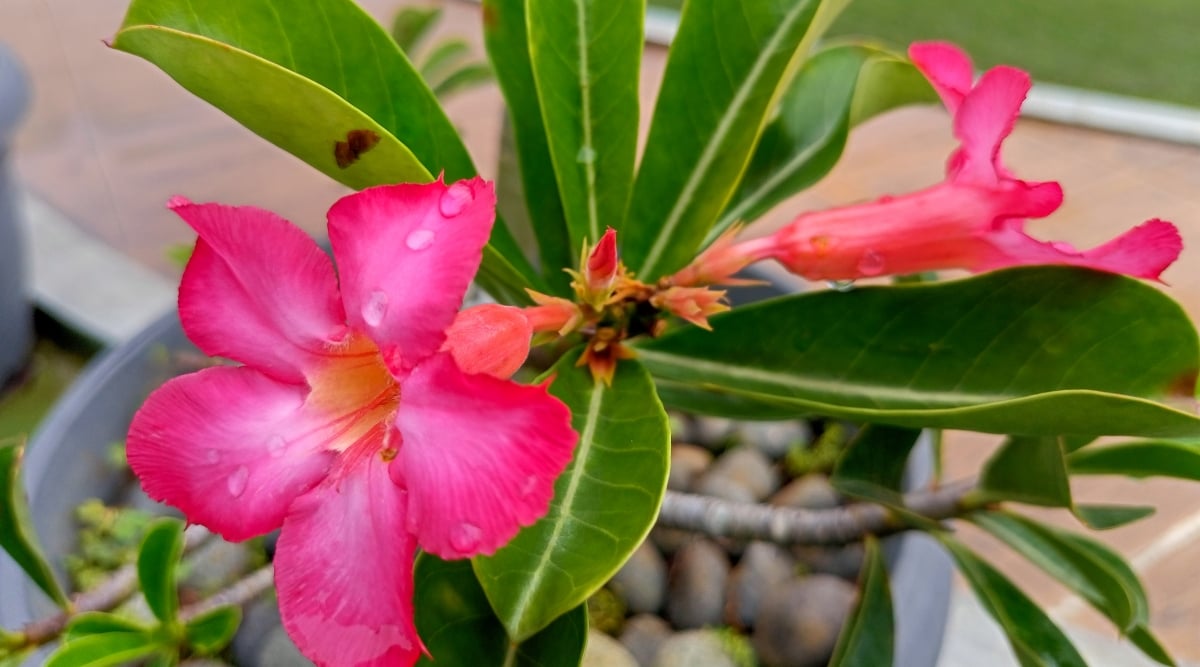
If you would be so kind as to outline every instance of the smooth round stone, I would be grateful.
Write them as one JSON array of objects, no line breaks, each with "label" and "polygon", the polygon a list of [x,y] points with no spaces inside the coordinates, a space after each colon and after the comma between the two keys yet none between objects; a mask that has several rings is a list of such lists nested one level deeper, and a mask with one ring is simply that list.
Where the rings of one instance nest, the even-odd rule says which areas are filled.
[{"label": "smooth round stone", "polygon": [[678,628],[689,629],[721,624],[725,602],[725,592],[730,569],[729,561],[724,551],[712,541],[698,536],[686,544],[676,554],[669,570],[666,609],[667,618]]},{"label": "smooth round stone", "polygon": [[593,629],[589,630],[587,644],[580,667],[639,667],[637,660],[622,644],[608,635]]},{"label": "smooth round stone", "polygon": [[842,498],[832,486],[826,476],[818,474],[809,474],[791,481],[769,498],[768,503],[775,506],[805,509],[828,509],[840,506],[842,502]]},{"label": "smooth round stone", "polygon": [[678,491],[687,491],[691,489],[695,481],[711,464],[714,457],[710,451],[700,446],[683,443],[678,443],[671,446],[670,463],[670,469],[667,486],[668,489]]},{"label": "smooth round stone", "polygon": [[763,667],[820,667],[826,664],[832,653],[843,624],[850,613],[856,597],[856,588],[844,580],[833,576],[819,574],[799,579],[794,579],[772,590],[763,601],[753,635],[753,644]]},{"label": "smooth round stone", "polygon": [[712,416],[696,416],[693,422],[692,429],[693,442],[711,448],[720,448],[726,445],[734,437],[736,430],[736,422],[728,418]]},{"label": "smooth round stone", "polygon": [[667,567],[665,559],[651,541],[644,541],[615,575],[609,583],[609,587],[624,600],[627,610],[632,613],[657,613],[662,607],[666,593]]},{"label": "smooth round stone", "polygon": [[766,498],[779,488],[781,475],[761,451],[748,447],[739,447],[728,451],[717,459],[703,476],[696,482],[695,489],[698,493],[735,501],[748,502],[757,502]]},{"label": "smooth round stone", "polygon": [[628,619],[619,637],[619,641],[635,658],[641,667],[653,667],[659,651],[662,645],[672,635],[672,630],[669,624],[659,616],[648,614],[638,614]]},{"label": "smooth round stone", "polygon": [[739,667],[738,663],[727,653],[724,643],[719,635],[712,630],[703,629],[681,632],[668,638],[660,648],[654,667]]},{"label": "smooth round stone", "polygon": [[668,419],[672,442],[690,442],[693,438],[693,428],[694,418],[684,413],[678,412],[668,411]]},{"label": "smooth round stone", "polygon": [[782,459],[793,446],[805,446],[812,441],[812,431],[806,421],[793,420],[769,422],[757,421],[743,422],[737,425],[738,437],[741,443],[754,447],[773,460]]},{"label": "smooth round stone", "polygon": [[851,581],[856,581],[863,565],[865,554],[862,543],[852,543],[842,546],[825,547],[821,546],[794,546],[790,551],[808,572],[832,575]]},{"label": "smooth round stone", "polygon": [[725,620],[729,625],[739,628],[750,628],[754,626],[763,599],[770,592],[795,576],[797,562],[785,549],[770,543],[755,541],[746,547],[741,559],[731,573],[726,597]]},{"label": "smooth round stone", "polygon": [[204,545],[197,549],[189,559],[193,564],[183,581],[187,586],[197,590],[202,594],[210,594],[225,587],[237,579],[244,573],[250,570],[254,564],[251,550],[247,545],[227,542],[221,539],[210,539]]}]

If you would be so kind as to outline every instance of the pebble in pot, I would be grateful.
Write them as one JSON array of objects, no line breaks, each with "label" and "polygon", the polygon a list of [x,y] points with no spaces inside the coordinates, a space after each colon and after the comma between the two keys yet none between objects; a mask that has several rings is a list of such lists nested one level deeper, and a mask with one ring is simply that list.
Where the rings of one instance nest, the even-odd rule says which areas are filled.
[{"label": "pebble in pot", "polygon": [[737,425],[738,439],[743,443],[756,448],[770,458],[776,460],[783,458],[793,446],[804,446],[811,442],[812,438],[811,428],[806,421],[791,420],[789,421],[756,421],[742,422]]},{"label": "pebble in pot", "polygon": [[620,641],[633,656],[642,667],[650,667],[655,664],[659,651],[664,642],[672,635],[672,630],[669,624],[659,616],[648,614],[639,614],[628,619],[619,637]]},{"label": "pebble in pot", "polygon": [[632,613],[656,613],[661,609],[666,592],[667,566],[663,556],[651,542],[644,541],[610,581],[609,587],[624,600],[627,609]]},{"label": "pebble in pot", "polygon": [[669,571],[666,607],[667,617],[677,628],[688,629],[721,624],[725,602],[725,592],[730,569],[729,561],[725,553],[719,546],[709,539],[698,537],[685,544],[676,554]]},{"label": "pebble in pot", "polygon": [[855,602],[856,590],[853,585],[837,577],[817,574],[805,578],[793,580],[771,591],[763,601],[753,635],[753,644],[764,667],[820,667],[825,665],[831,656],[841,629]]},{"label": "pebble in pot", "polygon": [[695,483],[695,492],[738,502],[758,502],[768,497],[779,487],[780,481],[779,473],[761,451],[748,447],[738,447],[727,452],[718,458],[704,475]]},{"label": "pebble in pot", "polygon": [[781,507],[788,507],[804,509],[830,509],[842,505],[842,499],[824,475],[816,474],[809,474],[791,481],[769,498],[769,504]]},{"label": "pebble in pot", "polygon": [[661,646],[654,667],[739,667],[738,663],[727,653],[724,642],[719,634],[711,629],[685,631],[671,637]]},{"label": "pebble in pot", "polygon": [[585,652],[580,667],[638,667],[638,662],[630,652],[619,642],[604,633],[594,630],[589,630]]},{"label": "pebble in pot", "polygon": [[773,544],[757,541],[750,544],[730,576],[726,598],[725,619],[729,625],[740,628],[754,627],[762,601],[768,593],[791,579],[796,573],[796,561],[785,549]]},{"label": "pebble in pot", "polygon": [[672,445],[670,459],[670,468],[667,486],[670,490],[681,491],[686,491],[690,490],[695,480],[709,467],[713,460],[713,454],[705,448],[690,444],[681,443]]}]

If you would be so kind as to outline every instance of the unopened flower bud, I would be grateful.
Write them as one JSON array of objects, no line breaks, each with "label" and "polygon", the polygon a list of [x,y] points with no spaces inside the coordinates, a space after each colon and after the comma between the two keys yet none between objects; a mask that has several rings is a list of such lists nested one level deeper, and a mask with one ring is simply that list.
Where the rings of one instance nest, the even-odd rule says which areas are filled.
[{"label": "unopened flower bud", "polygon": [[616,244],[616,231],[609,226],[606,231],[589,255],[586,262],[584,274],[588,292],[592,294],[601,294],[610,291],[616,278],[619,268],[619,263]]},{"label": "unopened flower bud", "polygon": [[531,324],[520,308],[495,304],[484,304],[461,311],[446,331],[446,340],[441,349],[450,353],[461,370],[473,374],[485,374],[504,379],[511,377],[523,364],[528,355],[532,333]]}]

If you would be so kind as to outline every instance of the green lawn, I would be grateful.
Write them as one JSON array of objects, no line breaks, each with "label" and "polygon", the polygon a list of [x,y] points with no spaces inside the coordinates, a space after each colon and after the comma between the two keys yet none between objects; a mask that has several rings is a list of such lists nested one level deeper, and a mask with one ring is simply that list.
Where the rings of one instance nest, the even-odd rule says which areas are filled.
[{"label": "green lawn", "polygon": [[[1200,0],[855,0],[830,31],[834,35],[863,35],[875,37],[898,49],[917,39],[949,39],[967,48],[980,68],[1006,62],[1031,71],[1038,80],[1200,107]],[[679,0],[650,0],[655,4],[678,7],[683,3]]]}]

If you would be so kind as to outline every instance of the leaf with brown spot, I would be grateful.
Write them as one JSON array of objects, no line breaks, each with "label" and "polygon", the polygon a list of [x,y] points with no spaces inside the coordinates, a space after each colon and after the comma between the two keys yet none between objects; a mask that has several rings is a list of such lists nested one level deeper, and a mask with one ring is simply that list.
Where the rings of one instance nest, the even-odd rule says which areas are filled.
[{"label": "leaf with brown spot", "polygon": [[339,168],[345,169],[358,160],[362,154],[368,151],[380,142],[380,136],[373,131],[368,129],[355,129],[347,132],[345,141],[336,141],[334,147],[334,155]]}]

